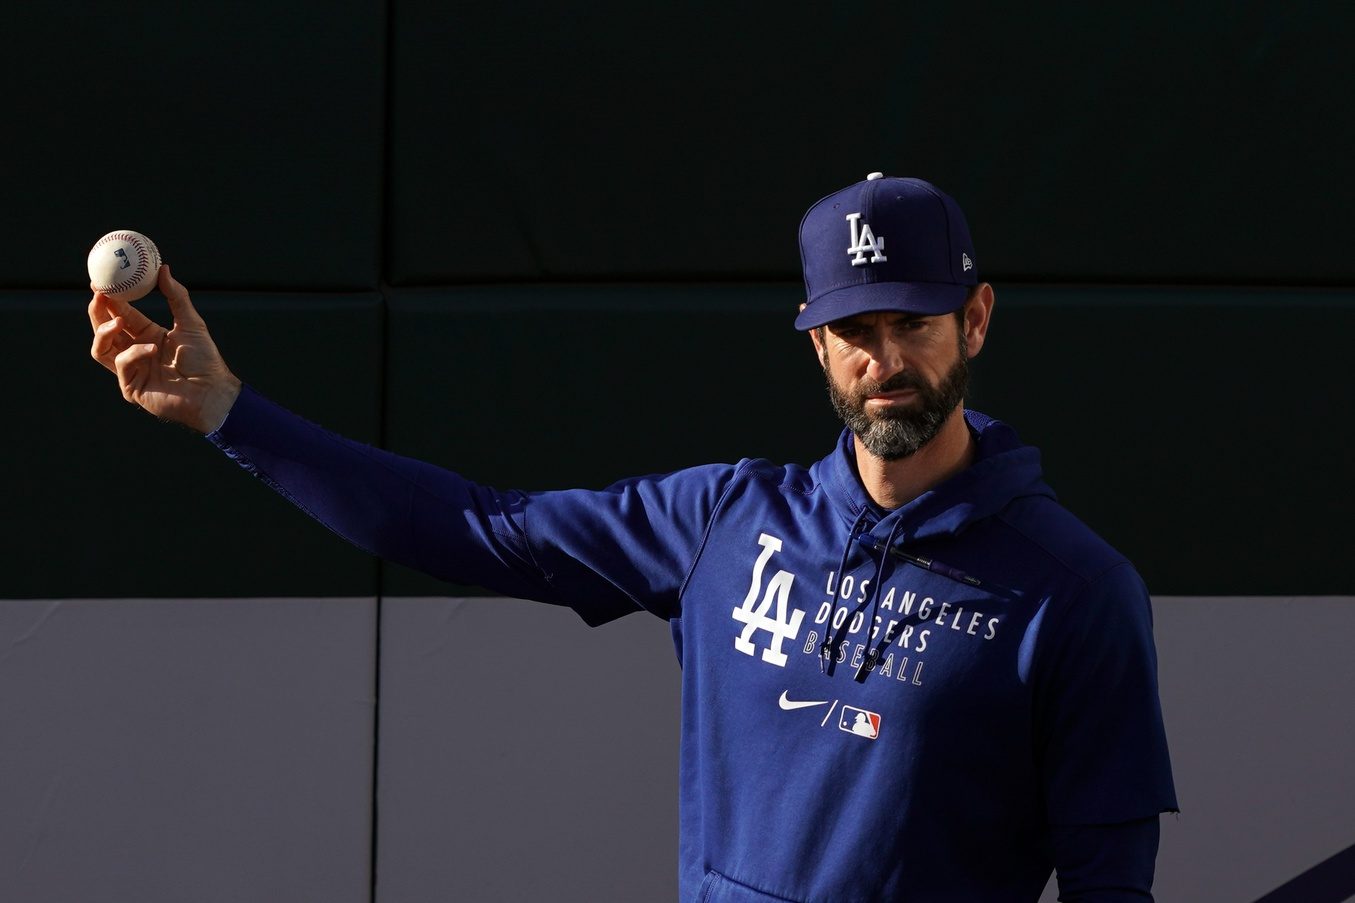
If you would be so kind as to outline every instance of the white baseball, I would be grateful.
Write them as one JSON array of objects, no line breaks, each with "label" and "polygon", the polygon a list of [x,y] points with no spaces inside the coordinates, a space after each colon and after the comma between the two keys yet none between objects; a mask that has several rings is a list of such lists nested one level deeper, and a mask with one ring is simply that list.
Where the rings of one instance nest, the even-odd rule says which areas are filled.
[{"label": "white baseball", "polygon": [[131,302],[142,298],[156,286],[161,260],[157,247],[149,238],[135,231],[120,230],[106,234],[95,243],[88,256],[87,267],[93,289],[116,300]]}]

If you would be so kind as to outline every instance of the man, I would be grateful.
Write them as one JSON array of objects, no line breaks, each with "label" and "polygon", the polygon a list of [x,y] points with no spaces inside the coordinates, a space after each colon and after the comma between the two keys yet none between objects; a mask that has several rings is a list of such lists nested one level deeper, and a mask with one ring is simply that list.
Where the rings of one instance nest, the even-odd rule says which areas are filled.
[{"label": "man", "polygon": [[800,228],[807,295],[795,325],[809,332],[835,407],[847,424],[834,452],[808,469],[752,460],[624,481],[602,491],[513,492],[479,486],[449,472],[337,437],[275,406],[230,374],[184,289],[164,268],[160,281],[176,321],[168,333],[128,307],[96,294],[90,305],[94,357],[117,374],[125,397],[155,414],[191,426],[303,509],[363,548],[446,579],[572,607],[591,625],[642,609],[671,621],[684,674],[679,899],[708,901],[1035,901],[1055,866],[1064,901],[1149,900],[1159,813],[1177,808],[1158,702],[1148,593],[1130,564],[1058,505],[1040,475],[1039,456],[1002,423],[963,408],[968,361],[983,348],[994,302],[992,287],[980,281],[965,219],[953,200],[926,182],[873,175],[811,207]]}]

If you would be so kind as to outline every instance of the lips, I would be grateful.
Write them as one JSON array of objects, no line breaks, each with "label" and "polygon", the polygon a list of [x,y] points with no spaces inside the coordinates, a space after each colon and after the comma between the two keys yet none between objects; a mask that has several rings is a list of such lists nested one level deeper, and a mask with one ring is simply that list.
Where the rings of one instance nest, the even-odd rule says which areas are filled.
[{"label": "lips", "polygon": [[903,389],[871,394],[865,397],[866,402],[873,402],[879,405],[890,405],[914,400],[919,396],[916,389]]}]

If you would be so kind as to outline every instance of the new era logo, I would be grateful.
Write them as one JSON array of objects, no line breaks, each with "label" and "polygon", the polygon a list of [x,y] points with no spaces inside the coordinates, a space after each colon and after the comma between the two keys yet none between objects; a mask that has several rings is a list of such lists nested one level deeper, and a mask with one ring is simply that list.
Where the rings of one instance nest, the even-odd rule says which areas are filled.
[{"label": "new era logo", "polygon": [[974,267],[971,259],[966,253],[962,253],[962,261],[963,271],[969,271]]},{"label": "new era logo", "polygon": [[878,738],[881,720],[880,714],[848,706],[843,706],[838,727],[844,731],[873,740]]}]

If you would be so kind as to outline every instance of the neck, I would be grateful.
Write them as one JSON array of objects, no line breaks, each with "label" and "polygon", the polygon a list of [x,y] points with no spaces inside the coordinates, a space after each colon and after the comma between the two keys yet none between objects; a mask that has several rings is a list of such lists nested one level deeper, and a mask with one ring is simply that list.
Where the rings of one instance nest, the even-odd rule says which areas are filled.
[{"label": "neck", "polygon": [[934,438],[911,456],[889,462],[870,453],[858,438],[854,437],[858,473],[867,492],[875,503],[887,509],[899,508],[963,470],[972,463],[975,453],[975,442],[965,421],[963,405],[957,405]]}]

